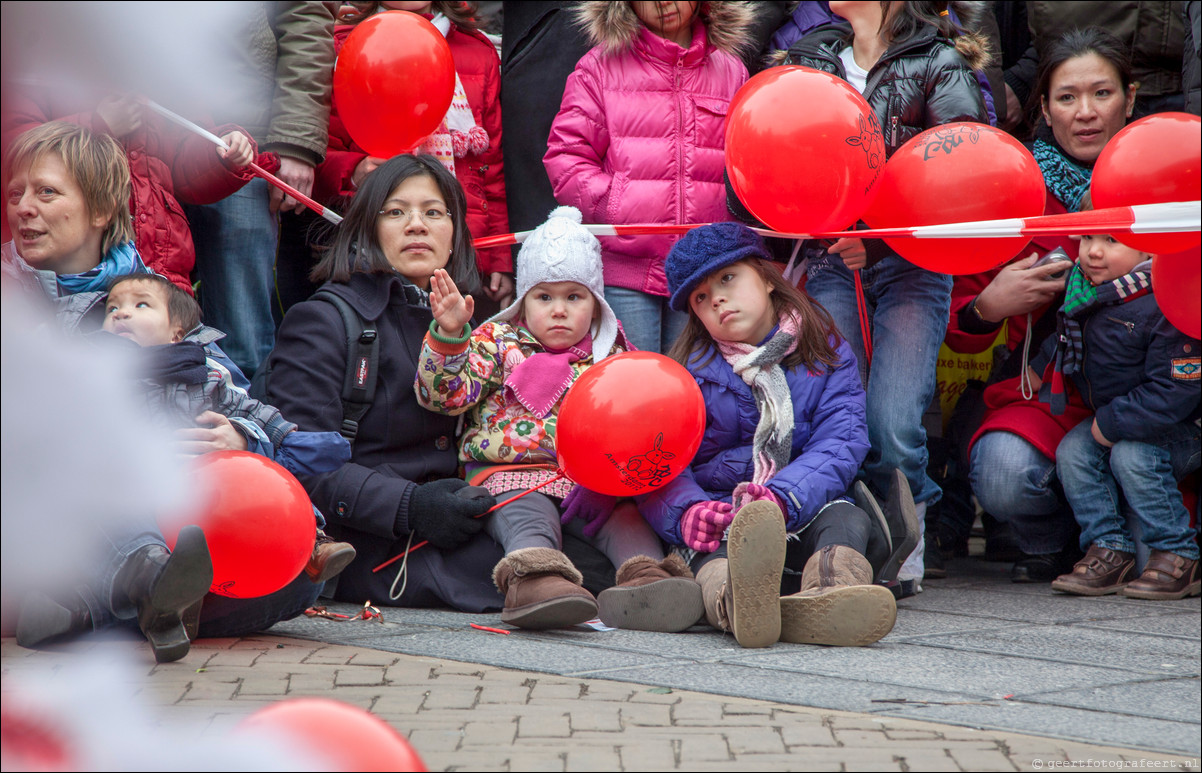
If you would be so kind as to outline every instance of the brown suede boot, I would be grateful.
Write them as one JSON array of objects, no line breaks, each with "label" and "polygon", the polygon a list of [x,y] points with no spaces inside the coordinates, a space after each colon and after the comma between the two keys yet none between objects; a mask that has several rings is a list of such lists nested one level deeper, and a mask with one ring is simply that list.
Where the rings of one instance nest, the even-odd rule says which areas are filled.
[{"label": "brown suede boot", "polygon": [[727,588],[729,577],[727,558],[712,559],[700,568],[695,579],[701,588],[705,620],[710,626],[720,631],[726,632],[730,630],[729,618],[726,612],[729,603],[727,599]]},{"label": "brown suede boot", "polygon": [[1107,595],[1117,593],[1131,581],[1135,565],[1134,554],[1105,548],[1098,545],[1091,545],[1083,558],[1076,563],[1071,572],[1058,577],[1050,584],[1053,590],[1076,595],[1093,596]]},{"label": "brown suede boot", "polygon": [[660,562],[643,554],[626,560],[616,572],[616,586],[602,591],[597,598],[600,618],[607,626],[626,629],[665,632],[676,632],[684,630],[697,623],[704,614],[701,589],[687,565],[679,556],[672,554]]},{"label": "brown suede boot", "polygon": [[502,621],[519,627],[533,629],[550,629],[574,625],[596,618],[598,609],[594,596],[582,587],[582,576],[563,552],[551,548],[531,547],[513,551],[504,557],[494,569],[493,580],[504,597]]},{"label": "brown suede boot", "polygon": [[1199,561],[1187,559],[1169,551],[1152,550],[1143,572],[1139,578],[1127,584],[1118,594],[1126,597],[1153,600],[1175,600],[1202,594],[1202,580],[1199,573]]},{"label": "brown suede boot", "polygon": [[863,646],[878,641],[891,631],[896,619],[896,604],[892,592],[883,586],[873,585],[873,572],[867,560],[849,546],[828,545],[810,557],[803,570],[800,592],[780,599],[781,615],[781,641],[839,646]]}]

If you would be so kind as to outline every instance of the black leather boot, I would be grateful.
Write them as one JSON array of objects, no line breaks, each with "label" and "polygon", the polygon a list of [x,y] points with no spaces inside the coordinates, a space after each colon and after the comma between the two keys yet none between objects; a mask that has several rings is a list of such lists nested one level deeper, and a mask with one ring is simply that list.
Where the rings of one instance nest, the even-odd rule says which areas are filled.
[{"label": "black leather boot", "polygon": [[212,583],[213,575],[212,563],[203,531],[197,526],[188,526],[181,529],[173,553],[158,545],[146,546],[130,557],[114,582],[114,593],[122,593],[136,606],[139,627],[151,645],[157,662],[170,662],[180,659],[188,653],[199,615],[199,605]]}]

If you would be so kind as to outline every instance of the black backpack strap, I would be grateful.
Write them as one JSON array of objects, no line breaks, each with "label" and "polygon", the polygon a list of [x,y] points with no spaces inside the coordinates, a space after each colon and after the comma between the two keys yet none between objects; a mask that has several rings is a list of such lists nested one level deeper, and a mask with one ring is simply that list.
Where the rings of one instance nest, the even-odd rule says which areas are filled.
[{"label": "black backpack strap", "polygon": [[343,417],[340,432],[352,445],[357,435],[360,421],[373,402],[378,378],[379,348],[378,334],[374,321],[363,319],[346,300],[334,293],[324,290],[320,290],[312,296],[333,304],[342,318],[347,340],[348,361],[341,394]]}]

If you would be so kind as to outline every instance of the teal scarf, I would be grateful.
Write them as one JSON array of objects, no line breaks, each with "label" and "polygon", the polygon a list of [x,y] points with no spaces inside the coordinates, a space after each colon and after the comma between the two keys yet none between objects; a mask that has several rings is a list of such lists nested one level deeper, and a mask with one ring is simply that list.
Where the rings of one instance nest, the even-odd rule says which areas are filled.
[{"label": "teal scarf", "polygon": [[1071,212],[1079,212],[1082,198],[1089,191],[1092,169],[1078,163],[1065,154],[1058,146],[1041,139],[1036,139],[1034,143],[1033,154],[1039,166],[1047,186],[1056,198]]},{"label": "teal scarf", "polygon": [[85,292],[106,290],[113,280],[120,276],[139,273],[150,273],[143,263],[132,241],[128,241],[112,247],[95,268],[78,274],[60,274],[56,276],[60,295],[72,295]]}]

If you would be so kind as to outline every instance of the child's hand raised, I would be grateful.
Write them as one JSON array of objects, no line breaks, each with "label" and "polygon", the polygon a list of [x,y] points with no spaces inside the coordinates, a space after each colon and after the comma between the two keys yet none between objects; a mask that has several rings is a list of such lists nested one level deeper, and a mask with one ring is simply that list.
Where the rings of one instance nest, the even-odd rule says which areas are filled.
[{"label": "child's hand raised", "polygon": [[222,136],[221,139],[229,146],[228,150],[223,148],[217,148],[216,152],[227,167],[233,170],[241,169],[253,161],[254,157],[253,146],[250,139],[242,132],[234,131]]},{"label": "child's hand raised", "polygon": [[450,338],[461,338],[464,328],[470,320],[474,311],[474,300],[471,295],[463,296],[445,269],[436,269],[431,279],[430,290],[430,300],[433,316],[439,327],[440,335]]}]

